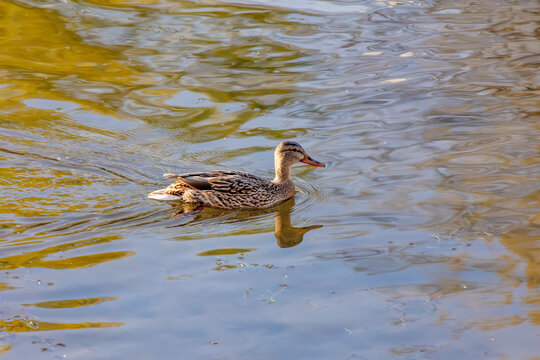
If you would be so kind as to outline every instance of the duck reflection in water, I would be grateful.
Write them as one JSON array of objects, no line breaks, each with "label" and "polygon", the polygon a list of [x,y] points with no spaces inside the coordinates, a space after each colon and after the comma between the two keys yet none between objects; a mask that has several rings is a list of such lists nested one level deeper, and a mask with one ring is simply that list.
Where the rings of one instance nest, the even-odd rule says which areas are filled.
[{"label": "duck reflection in water", "polygon": [[[295,204],[294,197],[281,204],[268,209],[246,210],[240,211],[219,209],[207,208],[203,206],[196,206],[182,203],[170,204],[175,210],[170,217],[180,219],[191,219],[176,226],[178,227],[203,221],[227,216],[227,222],[244,222],[249,221],[267,214],[275,213],[275,224],[274,233],[279,247],[284,248],[293,247],[301,243],[305,234],[311,230],[323,227],[323,225],[314,225],[302,227],[293,227],[291,223],[291,213]],[[233,215],[232,219],[229,215]]]}]

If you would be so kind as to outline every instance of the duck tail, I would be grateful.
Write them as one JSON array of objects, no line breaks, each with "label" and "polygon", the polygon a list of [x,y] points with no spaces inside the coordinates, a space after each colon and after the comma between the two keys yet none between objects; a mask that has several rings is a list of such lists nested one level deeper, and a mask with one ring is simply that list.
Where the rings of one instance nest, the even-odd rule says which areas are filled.
[{"label": "duck tail", "polygon": [[177,201],[182,200],[182,197],[165,193],[165,189],[161,189],[152,192],[147,195],[148,198],[156,200],[165,201]]}]

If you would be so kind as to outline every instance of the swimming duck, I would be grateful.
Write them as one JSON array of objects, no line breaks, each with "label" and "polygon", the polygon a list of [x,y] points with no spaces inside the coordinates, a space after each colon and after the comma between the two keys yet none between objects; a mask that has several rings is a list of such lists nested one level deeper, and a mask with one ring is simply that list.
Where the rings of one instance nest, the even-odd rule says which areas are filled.
[{"label": "swimming duck", "polygon": [[230,209],[260,209],[272,207],[294,196],[295,187],[289,172],[293,164],[301,162],[318,167],[325,167],[323,163],[312,159],[298,143],[291,141],[283,141],[277,147],[274,153],[275,169],[276,176],[272,181],[244,172],[232,170],[219,170],[215,171],[180,174],[163,174],[168,178],[177,178],[176,182],[164,189],[157,190],[148,194],[149,198],[158,200],[175,201],[217,208]]}]

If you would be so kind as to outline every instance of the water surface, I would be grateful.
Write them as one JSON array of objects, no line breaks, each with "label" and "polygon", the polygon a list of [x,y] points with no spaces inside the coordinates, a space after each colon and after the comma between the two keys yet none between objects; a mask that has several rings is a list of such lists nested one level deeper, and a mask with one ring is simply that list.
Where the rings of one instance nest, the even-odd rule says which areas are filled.
[{"label": "water surface", "polygon": [[[106,0],[68,1],[9,1],[0,2],[0,325],[0,355],[7,359],[245,359],[538,358],[540,329],[540,128],[538,3],[534,1],[272,1],[252,0],[224,1]],[[272,178],[274,147],[285,138],[300,142],[313,157],[328,164],[324,169],[296,165],[293,173],[298,189],[295,199],[265,211],[223,211],[208,209],[195,218],[179,215],[181,208],[148,200],[145,194],[168,184],[162,173],[234,168]]]}]

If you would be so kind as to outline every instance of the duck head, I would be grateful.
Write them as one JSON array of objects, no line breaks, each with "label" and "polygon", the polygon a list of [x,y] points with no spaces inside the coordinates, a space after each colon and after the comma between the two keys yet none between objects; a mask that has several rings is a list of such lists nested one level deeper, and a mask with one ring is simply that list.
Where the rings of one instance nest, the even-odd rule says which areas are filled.
[{"label": "duck head", "polygon": [[315,160],[309,156],[299,143],[291,141],[282,141],[277,147],[274,154],[275,161],[276,177],[276,181],[284,181],[290,179],[290,169],[292,165],[300,162],[319,167],[325,167],[324,163]]},{"label": "duck head", "polygon": [[275,151],[275,158],[280,160],[282,164],[286,164],[291,166],[296,163],[301,162],[314,166],[319,167],[325,167],[324,163],[315,160],[308,155],[301,145],[295,142],[291,141],[282,141],[278,146]]}]

